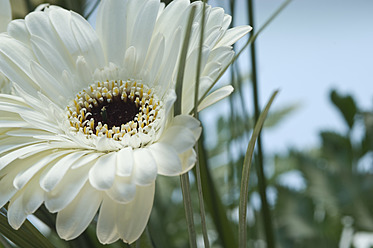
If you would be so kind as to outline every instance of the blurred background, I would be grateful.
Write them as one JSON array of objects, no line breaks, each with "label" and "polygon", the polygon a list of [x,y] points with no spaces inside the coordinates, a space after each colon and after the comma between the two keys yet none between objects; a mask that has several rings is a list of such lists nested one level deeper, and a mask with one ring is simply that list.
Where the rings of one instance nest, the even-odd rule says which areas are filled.
[{"label": "blurred background", "polygon": [[[373,82],[373,31],[373,1],[367,0],[293,0],[264,30],[257,38],[254,45],[249,46],[237,61],[219,82],[218,87],[225,84],[233,84],[236,90],[229,98],[201,112],[204,134],[199,147],[202,181],[209,239],[211,247],[237,247],[238,207],[243,160],[255,121],[255,103],[262,110],[274,91],[280,90],[265,123],[260,143],[256,150],[250,176],[248,215],[247,219],[249,247],[313,247],[368,248],[373,246],[373,94],[371,86]],[[157,181],[155,204],[147,230],[154,247],[188,247],[188,235],[185,219],[179,180],[160,177]],[[254,34],[280,6],[284,1],[274,0],[212,0],[208,3],[215,7],[222,7],[233,16],[234,26],[247,24],[254,25]],[[61,242],[43,217],[42,209],[35,215],[48,225],[42,225],[37,220],[31,219],[47,237],[57,241],[58,247],[81,247],[83,240],[89,240],[92,246],[100,247],[95,239],[94,223],[77,241]],[[56,0],[49,2],[80,12],[94,24],[96,0]],[[11,0],[14,18],[21,18],[43,1]],[[198,246],[203,248],[197,192],[193,173],[191,173],[192,190]],[[243,40],[234,47],[239,50],[247,40]],[[127,247],[123,243],[117,242],[111,247]],[[254,84],[259,98],[254,98]],[[261,167],[264,174],[261,178]]]}]

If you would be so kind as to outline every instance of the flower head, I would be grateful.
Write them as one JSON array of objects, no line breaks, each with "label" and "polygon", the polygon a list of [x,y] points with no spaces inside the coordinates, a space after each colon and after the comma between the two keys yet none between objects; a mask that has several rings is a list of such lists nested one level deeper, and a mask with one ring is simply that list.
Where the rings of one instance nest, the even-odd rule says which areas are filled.
[{"label": "flower head", "polygon": [[[153,204],[155,181],[158,174],[170,176],[179,175],[191,169],[196,159],[193,147],[201,132],[200,122],[188,114],[193,106],[200,23],[202,8],[201,1],[190,4],[188,0],[176,0],[166,7],[157,0],[106,0],[100,2],[95,31],[81,15],[52,5],[43,11],[30,13],[25,19],[12,21],[8,27],[8,34],[0,34],[0,69],[13,83],[15,95],[0,94],[0,207],[9,201],[8,220],[11,226],[16,229],[43,203],[50,212],[57,213],[56,229],[60,237],[69,240],[83,233],[98,211],[97,235],[101,243],[111,243],[119,239],[131,243],[141,235],[147,223]],[[228,29],[231,19],[222,9],[208,6],[206,12],[206,29],[202,53],[202,70],[200,92],[204,94],[233,56],[231,45],[251,30],[248,26]],[[174,117],[172,109],[176,97],[174,89],[178,61],[191,6],[197,7],[185,69],[182,109],[183,114]],[[203,100],[199,108],[208,106],[231,92],[231,86]]]}]

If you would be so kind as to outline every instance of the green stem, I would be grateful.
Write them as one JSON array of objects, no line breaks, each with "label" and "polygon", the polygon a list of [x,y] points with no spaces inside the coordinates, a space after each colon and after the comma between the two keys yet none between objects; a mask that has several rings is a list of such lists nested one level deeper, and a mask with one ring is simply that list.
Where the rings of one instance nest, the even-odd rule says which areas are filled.
[{"label": "green stem", "polygon": [[192,248],[196,248],[197,247],[196,240],[196,235],[194,226],[193,213],[191,203],[190,186],[189,179],[189,175],[190,174],[186,173],[180,176],[180,178],[183,198],[184,200],[184,205],[186,217],[189,236],[190,247]]},{"label": "green stem", "polygon": [[[184,71],[189,43],[191,31],[196,9],[195,6],[191,8],[186,31],[184,38],[185,37],[181,51],[175,90],[177,97],[177,99],[174,105],[174,115],[176,116],[182,114],[182,93],[183,85]],[[182,194],[183,192],[184,205],[185,211],[190,243],[190,247],[195,248],[197,247],[196,240],[196,236],[193,217],[193,211],[191,203],[190,188],[189,178],[188,173],[186,173],[180,176]]]},{"label": "green stem", "polygon": [[[199,44],[199,51],[197,65],[196,82],[195,86],[194,105],[194,117],[198,120],[198,108],[199,88],[201,71],[202,53],[203,44],[205,27],[206,7],[206,0],[204,0],[203,5],[201,21],[200,37]],[[196,152],[197,159],[196,164],[196,178],[198,195],[201,220],[202,231],[205,248],[210,248],[208,237],[206,224],[205,209],[203,197],[200,166],[198,156],[198,142],[194,148]]]},{"label": "green stem", "polygon": [[[256,169],[258,180],[259,192],[261,200],[262,206],[261,208],[264,222],[264,226],[266,239],[267,243],[267,247],[271,248],[275,248],[275,238],[273,229],[273,223],[269,206],[267,199],[266,188],[267,184],[264,172],[263,156],[263,152],[260,132],[257,139],[257,151],[256,155],[257,161],[257,165]],[[259,118],[260,112],[260,107],[259,100],[257,72],[256,61],[256,50],[255,41],[253,41],[250,48],[251,56],[250,56],[252,68],[253,97],[254,103],[254,110],[255,122],[257,122]],[[248,8],[249,22],[254,28],[254,26],[253,0],[248,0]],[[250,33],[250,38],[253,38],[253,33]]]}]

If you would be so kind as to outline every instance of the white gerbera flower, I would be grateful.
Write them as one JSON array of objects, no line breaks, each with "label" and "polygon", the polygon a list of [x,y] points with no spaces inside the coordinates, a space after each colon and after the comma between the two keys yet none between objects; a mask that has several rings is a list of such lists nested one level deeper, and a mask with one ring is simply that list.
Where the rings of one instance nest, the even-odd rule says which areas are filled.
[{"label": "white gerbera flower", "polygon": [[[30,13],[25,19],[12,21],[8,27],[8,34],[0,34],[0,69],[13,82],[15,95],[0,94],[0,207],[9,201],[8,218],[9,224],[16,229],[20,227],[28,215],[34,213],[43,202],[50,212],[57,213],[56,229],[60,237],[67,240],[74,239],[85,230],[98,211],[97,235],[101,243],[111,243],[119,239],[132,244],[141,234],[147,223],[153,203],[156,174],[171,176],[179,175],[191,169],[196,159],[193,147],[201,132],[200,123],[188,114],[192,108],[196,69],[202,2],[190,4],[188,0],[176,0],[166,7],[157,0],[104,0],[99,7],[95,31],[85,19],[76,13],[52,6],[41,12]],[[208,6],[206,12],[206,30],[202,57],[201,94],[205,93],[223,67],[227,65],[233,56],[231,45],[251,30],[248,26],[228,29],[231,19],[222,9]],[[183,115],[174,117],[172,109],[176,97],[174,87],[178,61],[190,10],[193,5],[197,8],[185,71],[182,108]],[[207,97],[201,104],[201,108],[213,103],[232,92],[230,85]]]},{"label": "white gerbera flower", "polygon": [[[8,24],[11,20],[12,16],[11,9],[10,1],[8,0],[0,0],[0,33],[5,32]],[[11,91],[10,88],[10,84],[8,79],[0,72],[0,93],[8,93]]]}]

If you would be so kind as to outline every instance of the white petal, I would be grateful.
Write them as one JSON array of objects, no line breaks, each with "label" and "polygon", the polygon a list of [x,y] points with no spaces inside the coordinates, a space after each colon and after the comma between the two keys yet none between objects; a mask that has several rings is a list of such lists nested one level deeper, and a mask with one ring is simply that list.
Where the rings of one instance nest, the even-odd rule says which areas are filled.
[{"label": "white petal", "polygon": [[[72,18],[71,12],[60,8],[52,9],[52,10],[48,12],[51,24],[52,24],[55,31],[65,47],[69,53],[64,53],[66,54],[66,58],[70,59],[71,64],[79,52],[79,45],[73,34],[71,22]],[[63,57],[63,50],[58,50]]]},{"label": "white petal", "polygon": [[147,224],[151,211],[153,203],[154,195],[155,183],[153,182],[150,186],[144,187],[137,187],[136,195],[134,200],[127,204],[122,205],[117,207],[117,228],[120,235],[123,240],[129,243],[132,243],[138,239],[144,230]]},{"label": "white petal", "polygon": [[182,170],[181,162],[175,149],[171,146],[165,143],[161,143],[157,142],[159,143],[152,144],[149,148],[157,164],[158,170],[158,174],[162,175],[173,176],[179,175]]},{"label": "white petal", "polygon": [[17,191],[17,190],[13,185],[13,183],[14,175],[9,174],[1,178],[0,183],[0,208],[2,208]]},{"label": "white petal", "polygon": [[233,87],[229,85],[227,85],[215,91],[210,94],[205,98],[202,101],[199,105],[198,107],[198,111],[200,111],[207,107],[228,96],[234,91]]},{"label": "white petal", "polygon": [[104,196],[103,201],[101,205],[99,214],[98,219],[96,232],[99,240],[102,244],[109,244],[114,242],[119,239],[119,235],[116,226],[116,221],[117,217],[116,215],[117,209],[120,205],[111,200],[108,196]]},{"label": "white petal", "polygon": [[17,19],[15,20],[14,20],[8,24],[7,31],[9,35],[18,40],[25,43],[29,43],[30,34],[29,33],[25,24],[25,20],[21,19]]},{"label": "white petal", "polygon": [[6,35],[0,35],[0,68],[2,68],[4,74],[12,81],[17,83],[22,86],[25,90],[31,94],[36,94],[35,88],[37,88],[37,84],[33,80],[29,65],[31,61],[36,60],[36,59],[29,49],[22,43]]},{"label": "white petal", "polygon": [[224,17],[224,9],[220,8],[212,8],[210,14],[208,17],[206,25],[206,30],[210,30],[212,28],[216,25],[220,25],[219,26],[222,24]]},{"label": "white petal", "polygon": [[90,169],[89,174],[89,180],[92,186],[97,189],[100,190],[105,190],[110,189],[113,184],[115,178],[116,168],[116,153],[112,152],[98,158],[94,166]]},{"label": "white petal", "polygon": [[58,234],[62,239],[69,240],[73,239],[79,236],[88,226],[97,212],[98,209],[102,200],[102,193],[96,190],[91,186],[87,182],[86,184],[77,196],[67,207],[62,210],[57,214],[56,223],[56,229]]},{"label": "white petal", "polygon": [[107,195],[114,201],[120,203],[127,203],[131,201],[132,201],[135,196],[136,190],[136,186],[133,182],[132,183],[130,178],[116,177],[113,187],[106,191]]},{"label": "white petal", "polygon": [[[60,84],[62,73],[65,70],[73,71],[73,66],[74,66],[73,62],[70,57],[64,52],[60,52],[55,49],[52,44],[47,43],[46,41],[36,36],[32,36],[31,40],[31,44],[34,52],[40,63],[50,74],[54,76],[54,78],[58,79]],[[57,85],[60,87],[66,87],[66,85]]]},{"label": "white petal", "polygon": [[105,59],[101,45],[101,43],[96,33],[90,24],[81,16],[75,12],[71,12],[72,18],[72,29],[76,40],[80,48],[81,55],[85,57],[87,61],[92,67],[93,69],[98,68],[102,68],[105,64]]},{"label": "white petal", "polygon": [[139,13],[136,20],[135,27],[133,30],[129,46],[134,46],[138,52],[137,57],[137,62],[140,67],[142,67],[145,58],[148,50],[150,41],[153,33],[154,25],[155,25],[160,3],[158,0],[148,0]]},{"label": "white petal", "polygon": [[134,179],[137,185],[141,185],[146,186],[150,184],[155,181],[157,174],[157,166],[155,161],[149,150],[146,148],[142,148],[134,150]]},{"label": "white petal", "polygon": [[101,153],[97,153],[93,152],[86,155],[77,161],[71,168],[72,169],[76,169],[81,167],[84,166],[92,161],[93,161],[102,155]]},{"label": "white petal", "polygon": [[69,170],[57,186],[51,191],[46,194],[45,205],[50,212],[54,213],[60,211],[66,207],[77,195],[88,180],[88,173],[91,166],[94,163],[92,162],[86,165],[73,170]]},{"label": "white petal", "polygon": [[96,27],[97,33],[101,41],[106,56],[107,62],[113,62],[119,65],[122,63],[125,52],[127,47],[126,42],[126,25],[127,13],[126,9],[127,5],[127,0],[116,1],[114,0],[109,0],[105,1],[101,1],[98,10],[96,22]]},{"label": "white petal", "polygon": [[50,169],[46,172],[42,176],[40,180],[40,184],[43,189],[48,192],[54,189],[56,186],[62,179],[66,173],[75,162],[77,160],[85,154],[87,152],[73,152],[69,154],[68,154],[63,157]]},{"label": "white petal", "polygon": [[1,0],[0,3],[0,32],[5,32],[8,24],[11,20],[12,19],[10,1],[8,0]]},{"label": "white petal", "polygon": [[32,61],[30,65],[31,70],[35,79],[39,84],[42,91],[49,99],[54,100],[59,100],[58,96],[61,95],[67,97],[69,97],[69,95],[65,88],[60,86],[59,81],[55,78],[44,68],[37,63]]},{"label": "white petal", "polygon": [[[39,159],[36,163],[30,164],[26,170],[20,172],[15,178],[13,183],[16,188],[19,189],[23,188],[30,179],[40,170],[59,157],[71,151],[60,151],[58,152],[52,153],[48,152],[44,152],[36,155]],[[29,162],[28,159],[25,161]],[[54,163],[56,162],[55,160]]]},{"label": "white petal", "polygon": [[171,126],[165,130],[160,140],[160,142],[165,143],[171,146],[176,150],[178,154],[180,154],[191,148],[195,145],[196,140],[192,131],[185,127],[179,126]]},{"label": "white petal", "polygon": [[28,215],[33,213],[39,208],[42,203],[44,199],[44,193],[38,184],[38,178],[34,178],[27,187],[20,191],[14,196],[10,202],[8,210],[8,222],[14,229],[18,229],[23,223]]},{"label": "white petal", "polygon": [[182,172],[179,174],[182,174],[189,171],[191,169],[192,169],[195,164],[197,160],[197,157],[195,152],[193,148],[179,155],[179,157],[182,163]]},{"label": "white petal", "polygon": [[22,195],[21,196],[14,199],[11,203],[8,208],[8,212],[7,214],[8,218],[8,222],[9,224],[12,228],[17,230],[22,225],[25,220],[27,216],[27,215],[24,210],[23,206],[23,202]]},{"label": "white petal", "polygon": [[200,137],[201,131],[201,123],[195,118],[189,115],[177,115],[179,116],[175,116],[173,120],[172,125],[177,126],[183,126],[189,128],[193,133],[196,140]]},{"label": "white petal", "polygon": [[239,26],[227,30],[227,31],[222,38],[216,45],[215,47],[222,46],[229,46],[233,44],[240,39],[245,35],[252,30],[252,27],[248,26]]},{"label": "white petal", "polygon": [[116,173],[118,176],[127,177],[131,175],[132,173],[134,160],[133,157],[133,153],[132,148],[128,147],[126,148],[124,148],[117,152],[117,159],[116,161],[117,165],[116,169]]},{"label": "white petal", "polygon": [[40,143],[42,144],[35,144],[24,147],[11,152],[5,155],[0,158],[0,170],[16,159],[24,155],[35,152],[40,152],[45,151],[45,150],[50,148],[48,144]]}]

